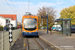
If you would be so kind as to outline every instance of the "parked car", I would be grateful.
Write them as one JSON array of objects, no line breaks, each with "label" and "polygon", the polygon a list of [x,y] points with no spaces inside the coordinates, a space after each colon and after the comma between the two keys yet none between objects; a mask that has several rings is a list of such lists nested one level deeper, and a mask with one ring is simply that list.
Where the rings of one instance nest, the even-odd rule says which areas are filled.
[{"label": "parked car", "polygon": [[75,25],[72,25],[71,28],[71,32],[75,32]]},{"label": "parked car", "polygon": [[56,31],[62,31],[62,27],[56,27]]},{"label": "parked car", "polygon": [[57,27],[61,27],[61,25],[53,25],[52,30],[56,30]]},{"label": "parked car", "polygon": [[21,25],[19,25],[18,24],[17,29],[21,28]]},{"label": "parked car", "polygon": [[56,30],[56,25],[53,25],[52,30]]}]

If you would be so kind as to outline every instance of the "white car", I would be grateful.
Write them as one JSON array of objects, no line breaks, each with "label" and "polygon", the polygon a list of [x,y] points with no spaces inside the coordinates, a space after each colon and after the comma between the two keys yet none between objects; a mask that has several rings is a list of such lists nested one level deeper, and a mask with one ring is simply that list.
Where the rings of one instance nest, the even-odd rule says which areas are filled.
[{"label": "white car", "polygon": [[61,27],[61,25],[53,25],[52,30],[56,30],[57,27]]}]

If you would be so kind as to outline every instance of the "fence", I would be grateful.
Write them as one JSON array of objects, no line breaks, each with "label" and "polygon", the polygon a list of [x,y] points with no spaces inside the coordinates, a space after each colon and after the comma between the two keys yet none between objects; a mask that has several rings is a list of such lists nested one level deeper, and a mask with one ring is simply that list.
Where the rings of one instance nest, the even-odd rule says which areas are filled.
[{"label": "fence", "polygon": [[[9,36],[9,32],[8,31],[6,32],[0,32],[0,50],[9,50],[10,49]],[[13,42],[11,43],[12,47],[13,45],[18,38],[21,34],[21,29],[17,29],[12,31],[13,38]]]}]

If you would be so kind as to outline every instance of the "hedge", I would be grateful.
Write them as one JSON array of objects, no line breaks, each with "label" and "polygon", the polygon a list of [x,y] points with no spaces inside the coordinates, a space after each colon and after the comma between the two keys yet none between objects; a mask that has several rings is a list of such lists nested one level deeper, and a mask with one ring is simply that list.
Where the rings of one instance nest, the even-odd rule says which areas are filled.
[{"label": "hedge", "polygon": [[3,31],[3,26],[0,26],[0,31]]}]

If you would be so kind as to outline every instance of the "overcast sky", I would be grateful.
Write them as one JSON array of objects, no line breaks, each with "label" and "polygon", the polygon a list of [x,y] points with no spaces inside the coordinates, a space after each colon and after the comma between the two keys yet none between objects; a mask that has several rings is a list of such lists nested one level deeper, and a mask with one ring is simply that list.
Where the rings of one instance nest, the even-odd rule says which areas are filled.
[{"label": "overcast sky", "polygon": [[[19,22],[20,21],[21,23],[22,17],[25,13],[26,12],[28,11],[28,0],[0,0],[0,14],[17,14],[17,18]],[[54,8],[57,12],[56,16],[57,14],[57,18],[59,18],[60,14],[59,14],[62,9],[67,7],[75,5],[75,0],[30,0],[29,12],[31,12],[31,13],[36,15],[38,11],[38,9],[44,6],[46,7],[50,7],[49,6]]]}]

